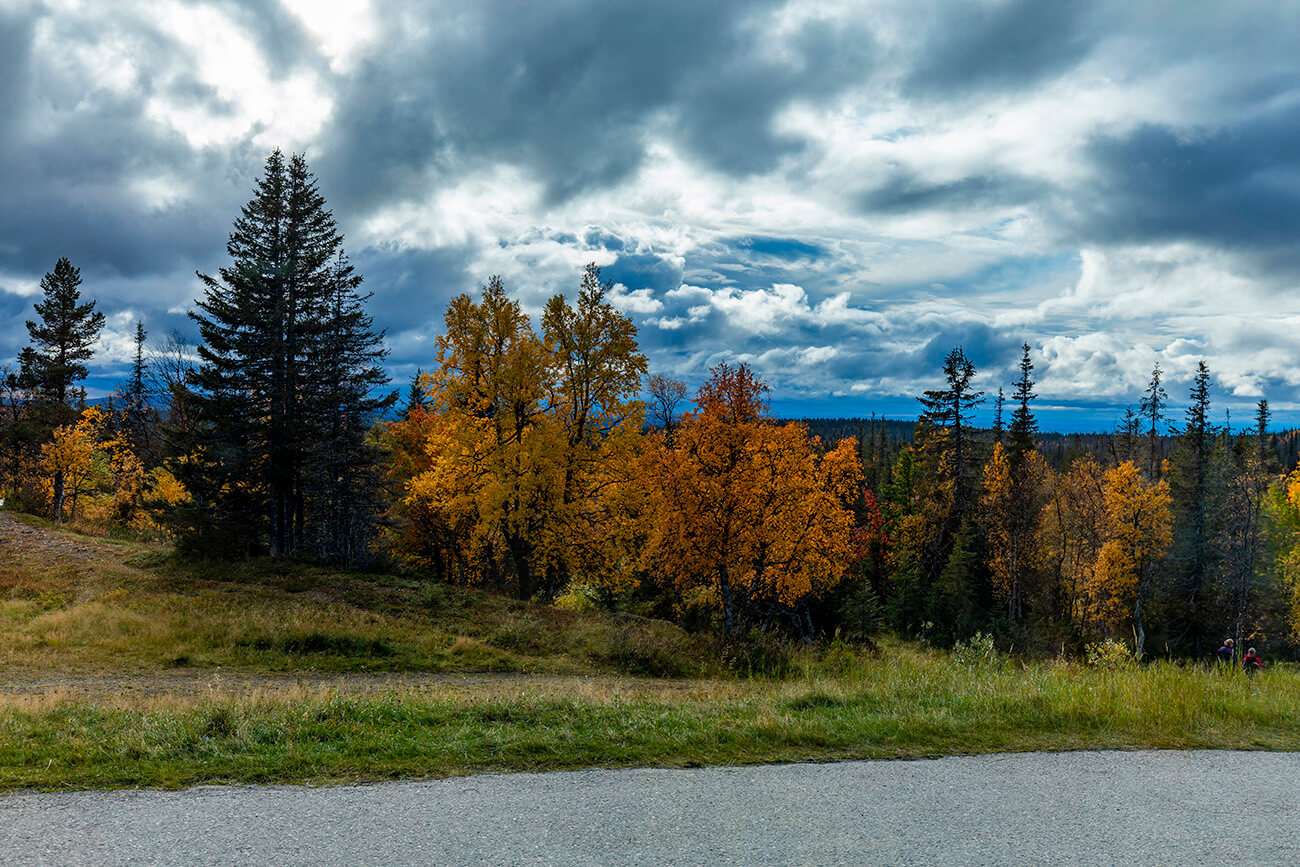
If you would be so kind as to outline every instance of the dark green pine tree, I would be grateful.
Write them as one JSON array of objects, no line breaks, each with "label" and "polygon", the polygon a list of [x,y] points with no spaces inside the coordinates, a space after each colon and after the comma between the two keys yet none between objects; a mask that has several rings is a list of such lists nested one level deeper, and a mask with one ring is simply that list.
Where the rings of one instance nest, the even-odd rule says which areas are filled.
[{"label": "dark green pine tree", "polygon": [[147,404],[146,387],[146,363],[144,350],[147,334],[142,321],[138,320],[134,337],[135,350],[133,358],[131,372],[128,383],[128,395],[133,402],[142,406]]},{"label": "dark green pine tree", "polygon": [[416,373],[412,376],[408,385],[407,401],[403,413],[405,417],[409,417],[415,410],[424,408],[426,399],[424,389],[420,383],[420,378],[423,374],[422,369],[417,368]]},{"label": "dark green pine tree", "polygon": [[334,493],[319,477],[345,440],[359,448],[358,418],[373,410],[365,391],[383,380],[375,371],[381,337],[371,332],[355,289],[361,280],[342,257],[342,239],[302,155],[286,160],[278,150],[267,159],[252,200],[243,208],[226,245],[232,263],[215,278],[200,273],[206,292],[191,315],[200,330],[199,363],[189,376],[191,390],[189,443],[175,471],[192,495],[193,505],[178,513],[178,534],[187,546],[215,554],[248,554],[265,547],[274,557],[311,554],[311,540],[322,538],[323,506]]},{"label": "dark green pine tree", "polygon": [[[81,302],[79,287],[82,281],[79,270],[66,258],[59,258],[53,271],[46,274],[40,282],[44,298],[33,306],[41,321],[27,320],[26,326],[32,342],[19,353],[20,383],[31,392],[33,403],[30,413],[32,431],[37,441],[44,442],[51,438],[54,428],[72,422],[84,400],[84,393],[75,386],[88,375],[86,363],[93,355],[92,347],[105,323],[103,314],[95,310],[95,301]],[[62,520],[65,479],[60,471],[53,479],[53,513],[55,520]]]},{"label": "dark green pine tree", "polygon": [[1005,429],[1003,415],[1005,399],[1003,388],[999,386],[994,405],[994,438],[996,443],[1003,443]]},{"label": "dark green pine tree", "polygon": [[1148,480],[1154,483],[1160,479],[1161,471],[1159,426],[1164,417],[1163,413],[1168,397],[1162,383],[1164,377],[1158,362],[1154,366],[1149,383],[1140,403],[1139,415],[1148,422]]},{"label": "dark green pine tree", "polygon": [[1034,367],[1030,357],[1030,347],[1026,342],[1022,347],[1022,358],[1019,365],[1021,373],[1016,385],[1012,400],[1016,403],[1008,433],[1008,456],[1013,465],[1018,465],[1025,455],[1035,449],[1038,426],[1029,404],[1037,395],[1032,390],[1034,382],[1030,375]]},{"label": "dark green pine tree", "polygon": [[1276,452],[1271,446],[1271,438],[1267,430],[1271,415],[1267,399],[1261,399],[1258,403],[1255,418],[1255,446],[1256,456],[1261,472],[1268,473],[1276,469]]},{"label": "dark green pine tree", "polygon": [[148,365],[145,355],[145,344],[147,333],[141,320],[137,322],[134,338],[135,348],[131,370],[127,381],[120,391],[123,405],[122,413],[125,433],[135,453],[148,464],[156,463],[156,433],[159,421],[158,413],[150,404],[147,379]]},{"label": "dark green pine tree", "polygon": [[1126,407],[1124,415],[1119,423],[1115,437],[1111,441],[1113,455],[1117,464],[1127,461],[1138,461],[1138,446],[1141,433],[1141,421],[1130,405]]},{"label": "dark green pine tree", "polygon": [[943,459],[939,461],[940,473],[952,482],[954,516],[959,520],[968,514],[973,490],[973,456],[969,435],[971,414],[983,400],[984,394],[973,386],[975,371],[973,364],[965,355],[961,347],[956,347],[945,357],[943,369],[946,383],[946,388],[925,391],[919,399],[923,406],[922,426],[942,432]]},{"label": "dark green pine tree", "polygon": [[1220,455],[1216,455],[1217,432],[1210,420],[1210,374],[1206,363],[1201,360],[1191,386],[1184,426],[1171,461],[1171,490],[1176,518],[1174,560],[1178,573],[1178,607],[1181,617],[1180,639],[1195,656],[1200,656],[1209,626],[1208,590],[1215,567],[1210,543],[1217,528],[1210,526],[1222,493]]},{"label": "dark green pine tree", "polygon": [[306,404],[307,422],[317,434],[305,472],[311,552],[319,560],[357,564],[368,558],[372,531],[380,506],[379,451],[367,442],[367,434],[375,419],[397,400],[396,391],[382,397],[371,396],[389,380],[381,365],[387,354],[363,305],[370,296],[357,294],[361,279],[342,252],[335,260],[332,287],[323,313],[328,324],[307,375],[315,398]]},{"label": "dark green pine tree", "polygon": [[914,443],[918,466],[913,483],[917,510],[922,516],[924,541],[912,555],[917,559],[903,568],[914,587],[903,594],[907,612],[895,604],[890,613],[933,622],[936,637],[945,641],[968,634],[968,625],[986,619],[987,605],[979,604],[977,610],[963,610],[970,600],[988,601],[988,582],[978,550],[983,541],[973,520],[977,492],[975,443],[971,436],[971,419],[984,394],[974,387],[975,367],[959,346],[944,358],[945,387],[926,391],[919,399],[923,407]]},{"label": "dark green pine tree", "polygon": [[[87,376],[86,362],[93,356],[92,347],[105,323],[103,314],[95,310],[95,301],[81,302],[79,287],[82,281],[79,270],[66,258],[59,258],[53,271],[42,277],[40,287],[45,295],[33,306],[41,322],[27,320],[26,325],[32,343],[18,354],[22,378],[40,401],[70,411],[77,396],[75,384]],[[58,410],[57,424],[66,423],[72,413]]]}]

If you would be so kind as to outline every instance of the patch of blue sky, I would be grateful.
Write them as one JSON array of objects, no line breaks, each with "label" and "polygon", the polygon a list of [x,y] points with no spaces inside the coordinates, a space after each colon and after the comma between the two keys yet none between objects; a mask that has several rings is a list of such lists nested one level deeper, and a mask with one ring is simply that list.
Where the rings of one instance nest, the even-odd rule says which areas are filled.
[{"label": "patch of blue sky", "polygon": [[821,258],[826,252],[820,246],[793,238],[754,236],[746,236],[737,238],[723,239],[719,242],[732,248],[740,250],[750,255],[764,256],[789,261]]}]

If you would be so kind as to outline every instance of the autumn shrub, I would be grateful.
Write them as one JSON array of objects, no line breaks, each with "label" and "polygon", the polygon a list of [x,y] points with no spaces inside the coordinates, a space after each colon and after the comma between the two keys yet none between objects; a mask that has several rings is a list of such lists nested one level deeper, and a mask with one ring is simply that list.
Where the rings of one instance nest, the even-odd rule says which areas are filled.
[{"label": "autumn shrub", "polygon": [[561,594],[553,600],[552,605],[557,609],[569,611],[583,612],[596,610],[599,606],[597,591],[591,586],[576,582],[570,582]]},{"label": "autumn shrub", "polygon": [[1085,648],[1085,658],[1088,665],[1092,667],[1113,670],[1136,668],[1137,661],[1133,654],[1127,646],[1121,642],[1107,638],[1100,641],[1087,644]]}]

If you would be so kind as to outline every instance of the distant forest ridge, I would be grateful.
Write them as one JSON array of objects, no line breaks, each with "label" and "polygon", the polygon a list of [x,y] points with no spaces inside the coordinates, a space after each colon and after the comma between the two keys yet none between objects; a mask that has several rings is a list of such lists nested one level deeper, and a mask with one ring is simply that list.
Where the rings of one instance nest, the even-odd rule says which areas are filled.
[{"label": "distant forest ridge", "polygon": [[[811,434],[819,437],[827,449],[847,437],[856,437],[861,442],[884,435],[891,444],[911,444],[914,437],[916,420],[901,420],[869,417],[865,418],[821,418],[779,419],[780,422],[798,421],[806,425]],[[1084,454],[1092,455],[1102,462],[1113,461],[1116,451],[1116,433],[1060,433],[1040,432],[1037,436],[1040,451],[1048,464],[1058,470],[1066,467],[1074,457]],[[1292,428],[1268,434],[1280,464],[1288,472],[1296,468],[1300,460],[1300,429]],[[1159,437],[1161,453],[1166,457],[1171,454],[1178,439],[1177,435],[1167,434]],[[976,438],[992,441],[995,433],[991,428],[975,429]],[[1237,431],[1233,436],[1254,435],[1247,432]]]}]

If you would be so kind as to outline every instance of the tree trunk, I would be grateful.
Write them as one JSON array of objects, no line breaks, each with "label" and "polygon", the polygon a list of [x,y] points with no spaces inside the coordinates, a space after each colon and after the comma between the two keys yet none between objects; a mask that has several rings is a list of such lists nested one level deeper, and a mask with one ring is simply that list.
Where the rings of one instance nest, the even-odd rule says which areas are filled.
[{"label": "tree trunk", "polygon": [[1144,653],[1145,635],[1142,616],[1142,609],[1144,593],[1140,590],[1135,601],[1134,616],[1135,644],[1135,658],[1141,661]]},{"label": "tree trunk", "polygon": [[734,625],[733,618],[733,601],[727,566],[725,562],[719,566],[719,578],[724,614],[724,637],[728,639],[732,637]]},{"label": "tree trunk", "polygon": [[64,473],[60,470],[55,473],[53,488],[53,517],[56,523],[61,524],[63,515],[65,494],[65,482]]}]

